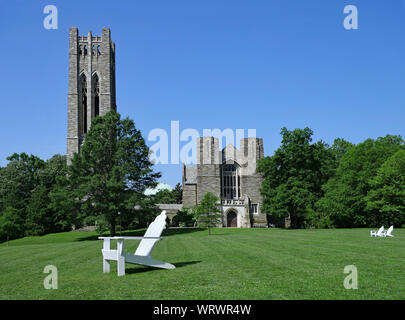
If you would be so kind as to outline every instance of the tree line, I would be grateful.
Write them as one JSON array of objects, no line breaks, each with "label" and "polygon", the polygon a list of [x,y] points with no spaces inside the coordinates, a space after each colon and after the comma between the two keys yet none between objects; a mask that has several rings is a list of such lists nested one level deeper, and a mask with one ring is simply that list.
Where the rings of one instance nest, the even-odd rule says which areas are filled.
[{"label": "tree line", "polygon": [[340,138],[336,139],[331,146],[322,141],[312,142],[313,131],[309,128],[290,130],[284,127],[281,131],[282,138],[281,145],[273,154],[260,160],[256,170],[264,176],[261,192],[263,196],[262,211],[267,213],[270,221],[286,223],[292,228],[313,227],[317,228],[366,227],[388,226],[405,227],[405,147],[403,137],[396,135],[388,135],[374,139],[368,139],[356,145]]},{"label": "tree line", "polygon": [[[145,195],[145,190],[156,186],[161,174],[153,171],[153,165],[149,159],[149,150],[141,133],[130,118],[123,118],[113,110],[103,116],[94,119],[81,147],[81,152],[73,155],[69,167],[66,163],[66,156],[56,155],[45,161],[34,155],[14,153],[7,158],[8,164],[0,169],[0,241],[26,236],[68,231],[93,224],[99,232],[109,231],[111,235],[115,235],[117,224],[123,229],[133,229],[147,226],[156,216],[158,203],[181,203],[182,189],[180,183],[172,190],[161,190],[154,195]],[[270,222],[280,222],[294,228],[310,227],[321,228],[344,227],[376,227],[382,225],[405,226],[405,144],[401,136],[389,135],[375,139],[368,139],[356,145],[338,137],[331,146],[322,141],[312,142],[313,131],[308,128],[291,130],[281,128],[282,144],[272,155],[259,160],[257,170],[264,178],[261,189],[263,200],[261,211],[267,213]],[[218,199],[211,194],[206,194],[200,204],[194,208],[180,210],[175,220],[176,226],[204,226],[210,228],[221,222],[217,205]]]}]

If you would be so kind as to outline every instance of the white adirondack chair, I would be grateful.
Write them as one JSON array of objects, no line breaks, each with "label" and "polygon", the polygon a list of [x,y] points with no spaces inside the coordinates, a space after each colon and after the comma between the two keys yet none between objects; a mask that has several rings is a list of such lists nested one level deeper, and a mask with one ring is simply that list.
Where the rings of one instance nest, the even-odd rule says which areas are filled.
[{"label": "white adirondack chair", "polygon": [[370,234],[373,238],[373,236],[378,237],[376,236],[381,236],[384,231],[384,226],[383,226],[377,231],[370,231]]},{"label": "white adirondack chair", "polygon": [[385,232],[381,232],[383,233],[379,236],[382,237],[395,237],[391,234],[394,228],[394,226],[390,226],[390,228]]},{"label": "white adirondack chair", "polygon": [[[125,262],[130,263],[166,269],[173,269],[176,267],[169,263],[155,260],[149,256],[156,242],[163,238],[160,236],[166,224],[166,212],[162,211],[160,215],[155,218],[148,228],[143,237],[100,237],[98,238],[104,240],[102,252],[103,258],[103,272],[106,273],[110,272],[110,260],[117,261],[117,271],[119,277],[125,275]],[[137,240],[142,239],[134,254],[126,252],[124,248],[124,239],[133,240]],[[110,249],[110,239],[117,240],[117,249]]]}]

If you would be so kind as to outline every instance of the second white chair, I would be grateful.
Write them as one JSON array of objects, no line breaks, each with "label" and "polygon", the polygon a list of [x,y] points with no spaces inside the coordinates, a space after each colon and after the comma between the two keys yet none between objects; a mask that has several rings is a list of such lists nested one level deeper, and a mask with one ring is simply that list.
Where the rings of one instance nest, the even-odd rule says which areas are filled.
[{"label": "second white chair", "polygon": [[377,231],[370,231],[370,233],[371,237],[376,236],[374,237],[381,236],[384,231],[384,226],[383,226]]}]

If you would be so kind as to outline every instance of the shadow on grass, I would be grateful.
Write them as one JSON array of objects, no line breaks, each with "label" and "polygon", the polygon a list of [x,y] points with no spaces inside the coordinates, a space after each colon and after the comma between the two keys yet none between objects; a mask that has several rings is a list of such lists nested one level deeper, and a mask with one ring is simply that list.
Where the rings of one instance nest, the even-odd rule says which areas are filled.
[{"label": "shadow on grass", "polygon": [[[162,271],[166,269],[164,269],[144,266],[136,266],[138,267],[128,268],[125,271],[126,274],[137,274],[152,271],[156,271],[160,270]],[[189,261],[187,262],[183,262],[173,263],[176,267],[176,269],[179,268],[189,265],[200,263],[202,261]]]},{"label": "shadow on grass", "polygon": [[[199,228],[168,228],[170,229],[166,229],[162,232],[162,236],[169,236],[181,234],[185,234],[202,231],[204,231],[207,229]],[[142,237],[145,233],[146,232],[146,228],[142,228],[144,229],[126,231],[122,231],[122,235],[118,232],[117,231],[116,236],[138,236]],[[99,240],[98,237],[103,236],[109,236],[109,232],[104,234],[98,235],[93,235],[76,239],[75,241],[90,241]]]},{"label": "shadow on grass", "polygon": [[168,236],[182,234],[186,234],[191,233],[204,231],[206,229],[200,228],[168,228],[170,229],[165,229],[162,234],[162,236]]}]

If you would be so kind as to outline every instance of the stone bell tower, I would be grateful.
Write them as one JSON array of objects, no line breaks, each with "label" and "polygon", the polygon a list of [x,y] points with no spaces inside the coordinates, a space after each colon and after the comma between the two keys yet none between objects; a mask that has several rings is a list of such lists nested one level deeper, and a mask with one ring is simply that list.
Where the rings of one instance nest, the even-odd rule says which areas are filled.
[{"label": "stone bell tower", "polygon": [[115,44],[111,40],[111,33],[109,28],[103,28],[101,36],[95,36],[89,31],[87,36],[79,36],[77,28],[71,27],[69,31],[69,73],[68,96],[68,122],[67,145],[67,160],[69,165],[74,153],[78,153],[83,142],[85,134],[90,128],[91,122],[95,117],[104,115],[112,109],[116,110],[115,59]]}]

